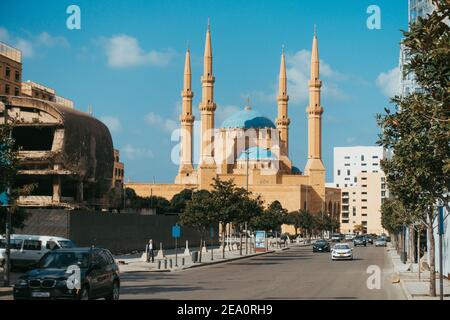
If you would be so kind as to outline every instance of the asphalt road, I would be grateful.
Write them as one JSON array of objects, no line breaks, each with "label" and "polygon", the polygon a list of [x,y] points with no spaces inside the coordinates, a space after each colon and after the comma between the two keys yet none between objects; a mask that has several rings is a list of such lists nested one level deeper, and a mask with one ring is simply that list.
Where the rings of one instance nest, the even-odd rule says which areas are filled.
[{"label": "asphalt road", "polygon": [[[391,284],[392,266],[385,248],[377,248],[370,246],[354,248],[354,261],[331,261],[330,253],[313,253],[311,247],[291,247],[289,250],[226,263],[189,269],[180,272],[150,273],[125,273],[121,275],[121,299],[198,299],[202,300],[215,299],[221,300],[230,299],[378,299],[405,299],[401,289],[398,284]],[[380,289],[368,289],[367,280],[371,274],[367,274],[367,268],[372,265],[378,266],[381,271]]]}]

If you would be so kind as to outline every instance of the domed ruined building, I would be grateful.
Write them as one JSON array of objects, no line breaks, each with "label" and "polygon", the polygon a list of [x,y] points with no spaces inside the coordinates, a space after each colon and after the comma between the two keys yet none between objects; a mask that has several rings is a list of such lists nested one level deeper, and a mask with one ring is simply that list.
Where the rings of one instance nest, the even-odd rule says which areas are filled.
[{"label": "domed ruined building", "polygon": [[19,198],[19,205],[34,207],[60,207],[75,208],[84,206],[97,207],[105,207],[106,196],[111,188],[114,161],[112,139],[108,128],[101,122],[88,114],[60,104],[56,102],[23,96],[0,96],[1,113],[0,122],[4,121],[3,114],[6,105],[9,121],[14,120],[13,136],[20,149],[18,153],[19,159],[18,175],[15,182],[15,187],[33,184],[35,186],[31,193]]}]

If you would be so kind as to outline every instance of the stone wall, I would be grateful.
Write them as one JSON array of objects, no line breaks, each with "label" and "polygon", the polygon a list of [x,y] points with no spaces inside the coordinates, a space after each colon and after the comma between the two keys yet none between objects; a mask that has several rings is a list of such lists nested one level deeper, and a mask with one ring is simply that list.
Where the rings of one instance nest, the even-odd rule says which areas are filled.
[{"label": "stone wall", "polygon": [[[63,237],[71,239],[80,246],[89,246],[93,245],[106,248],[115,253],[127,253],[137,250],[142,251],[149,239],[153,239],[154,244],[158,248],[161,241],[164,249],[174,248],[175,242],[171,235],[171,228],[178,222],[178,215],[142,215],[134,213],[113,213],[86,211],[48,210],[29,209],[30,215],[26,222],[26,226],[21,230],[15,230],[19,234],[50,235]],[[179,247],[184,247],[187,239],[191,246],[198,246],[200,241],[200,235],[197,231],[187,227],[181,227],[181,236],[178,240]],[[217,225],[214,239],[214,243],[218,243],[218,227]]]}]

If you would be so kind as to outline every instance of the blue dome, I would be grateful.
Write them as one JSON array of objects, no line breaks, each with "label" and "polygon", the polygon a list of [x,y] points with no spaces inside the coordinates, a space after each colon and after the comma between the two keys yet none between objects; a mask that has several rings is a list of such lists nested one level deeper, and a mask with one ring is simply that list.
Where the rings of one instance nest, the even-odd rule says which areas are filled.
[{"label": "blue dome", "polygon": [[296,166],[292,166],[291,171],[292,174],[302,174],[301,170],[297,167]]},{"label": "blue dome", "polygon": [[[258,147],[254,146],[247,149],[248,153],[248,159],[251,160],[277,160],[277,158],[269,149],[265,149]],[[240,154],[240,155],[237,160],[245,160],[247,159],[247,155],[245,151]]]},{"label": "blue dome", "polygon": [[247,106],[242,110],[234,114],[228,118],[222,123],[221,128],[242,128],[246,129],[251,128],[276,128],[273,122],[269,119],[263,116],[258,112],[253,110]]}]

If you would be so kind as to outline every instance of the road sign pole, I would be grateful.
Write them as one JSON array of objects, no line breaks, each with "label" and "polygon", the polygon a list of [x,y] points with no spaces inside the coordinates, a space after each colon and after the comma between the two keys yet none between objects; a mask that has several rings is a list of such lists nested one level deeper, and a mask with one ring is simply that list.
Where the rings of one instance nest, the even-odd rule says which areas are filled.
[{"label": "road sign pole", "polygon": [[178,239],[176,236],[175,241],[175,266],[178,267],[177,260],[177,239]]}]

